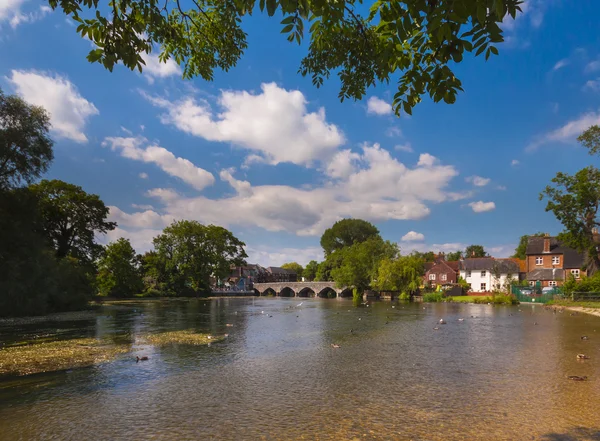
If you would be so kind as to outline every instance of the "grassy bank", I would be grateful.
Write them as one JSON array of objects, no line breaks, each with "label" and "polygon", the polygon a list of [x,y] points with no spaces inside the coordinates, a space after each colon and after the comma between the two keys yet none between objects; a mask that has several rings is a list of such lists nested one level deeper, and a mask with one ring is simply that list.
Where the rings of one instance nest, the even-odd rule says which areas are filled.
[{"label": "grassy bank", "polygon": [[579,302],[568,300],[552,300],[545,304],[547,305],[551,305],[569,307],[578,307],[585,308],[600,309],[600,302],[584,302],[586,301]]},{"label": "grassy bank", "polygon": [[463,296],[449,297],[445,298],[440,295],[442,294],[434,293],[432,294],[426,294],[423,298],[423,302],[446,302],[459,303],[482,304],[489,304],[487,303],[498,304],[512,305],[520,303],[512,296],[501,294],[499,294],[493,297],[491,296]]}]

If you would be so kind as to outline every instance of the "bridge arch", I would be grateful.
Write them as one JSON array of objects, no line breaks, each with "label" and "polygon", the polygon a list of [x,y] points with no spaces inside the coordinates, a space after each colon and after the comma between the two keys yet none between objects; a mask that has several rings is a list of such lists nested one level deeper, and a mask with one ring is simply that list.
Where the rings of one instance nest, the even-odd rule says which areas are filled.
[{"label": "bridge arch", "polygon": [[268,287],[260,294],[263,296],[276,296],[276,293],[274,289],[270,287]]},{"label": "bridge arch", "polygon": [[295,297],[296,293],[295,292],[292,288],[285,286],[287,287],[282,288],[279,293],[279,296],[284,297]]},{"label": "bridge arch", "polygon": [[305,287],[298,292],[298,297],[315,297],[316,295],[315,291],[313,290],[309,287]]},{"label": "bridge arch", "polygon": [[353,296],[353,293],[351,288],[344,288],[338,295],[338,297],[345,298],[349,298]]},{"label": "bridge arch", "polygon": [[320,291],[318,292],[317,297],[322,298],[334,298],[338,297],[336,292],[333,288],[329,287],[325,287]]}]

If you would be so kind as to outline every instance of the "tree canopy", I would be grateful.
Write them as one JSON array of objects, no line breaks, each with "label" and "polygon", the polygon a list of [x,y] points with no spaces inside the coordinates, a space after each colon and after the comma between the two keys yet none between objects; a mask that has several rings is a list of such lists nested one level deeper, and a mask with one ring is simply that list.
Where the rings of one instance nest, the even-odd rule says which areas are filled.
[{"label": "tree canopy", "polygon": [[79,259],[92,261],[97,257],[102,247],[95,242],[95,235],[105,233],[112,230],[116,227],[116,223],[107,221],[109,210],[98,195],[86,193],[81,187],[59,180],[43,180],[39,183],[30,185],[30,190],[37,196],[39,209],[43,222],[43,232],[59,259],[70,255]]},{"label": "tree canopy", "polygon": [[395,259],[386,258],[382,259],[378,267],[376,278],[372,285],[374,289],[389,291],[398,291],[405,295],[409,295],[418,290],[422,282],[422,276],[424,272],[424,262],[421,257],[413,253],[413,254],[405,256],[399,256]]},{"label": "tree canopy", "polygon": [[308,53],[300,63],[299,72],[304,76],[310,76],[314,85],[319,88],[333,73],[337,73],[341,83],[339,99],[361,99],[370,86],[397,80],[398,88],[393,100],[394,112],[412,113],[412,109],[426,94],[435,102],[455,103],[457,91],[462,91],[462,83],[454,74],[452,67],[463,60],[465,53],[489,56],[498,53],[497,44],[504,40],[500,24],[506,19],[515,18],[520,9],[520,0],[376,0],[368,8],[359,0],[192,0],[192,2],[145,0],[113,0],[107,7],[98,0],[48,0],[50,7],[61,10],[78,24],[77,32],[95,45],[86,58],[91,62],[98,62],[111,71],[117,63],[142,71],[145,64],[143,55],[158,49],[161,62],[171,58],[182,67],[185,79],[199,76],[206,80],[213,80],[215,69],[228,70],[235,66],[247,48],[247,35],[243,29],[244,18],[259,10],[281,21],[282,31],[290,42],[302,43],[306,34],[309,38]]},{"label": "tree canopy", "polygon": [[326,258],[335,251],[367,240],[371,238],[375,238],[380,237],[378,229],[372,224],[366,221],[359,219],[344,219],[337,222],[325,231],[321,238],[320,243],[324,251]]},{"label": "tree canopy", "polygon": [[446,260],[449,261],[457,261],[461,260],[463,256],[463,252],[461,251],[457,251],[455,252],[451,252],[446,255]]},{"label": "tree canopy", "polygon": [[48,135],[50,124],[49,116],[43,108],[30,105],[16,95],[5,96],[0,88],[0,190],[18,187],[23,183],[31,183],[46,171],[53,159],[53,142]]},{"label": "tree canopy", "polygon": [[591,165],[579,171],[573,176],[560,172],[552,179],[553,186],[547,186],[540,195],[540,200],[547,198],[546,212],[551,211],[566,229],[559,235],[559,239],[586,255],[586,267],[590,275],[600,269],[600,261],[598,245],[594,240],[594,229],[600,227],[600,221],[598,217],[598,212],[600,204],[600,171]]},{"label": "tree canopy", "polygon": [[306,280],[311,281],[315,280],[319,264],[315,260],[311,260],[305,267],[303,271],[303,276]]},{"label": "tree canopy", "polygon": [[469,245],[465,250],[464,254],[465,258],[476,258],[487,257],[488,253],[485,251],[483,246],[481,245]]},{"label": "tree canopy", "polygon": [[291,263],[286,263],[280,266],[282,268],[294,271],[297,275],[299,280],[303,275],[303,269],[302,265],[301,265],[296,262],[289,262]]},{"label": "tree canopy", "polygon": [[103,254],[98,263],[98,270],[97,283],[100,293],[111,296],[122,297],[130,297],[143,291],[143,284],[139,264],[139,260],[129,240],[124,238],[120,238],[116,241],[111,243],[106,246]]},{"label": "tree canopy", "polygon": [[596,125],[593,125],[580,135],[577,139],[581,144],[589,150],[590,155],[596,154],[600,154],[600,126]]}]

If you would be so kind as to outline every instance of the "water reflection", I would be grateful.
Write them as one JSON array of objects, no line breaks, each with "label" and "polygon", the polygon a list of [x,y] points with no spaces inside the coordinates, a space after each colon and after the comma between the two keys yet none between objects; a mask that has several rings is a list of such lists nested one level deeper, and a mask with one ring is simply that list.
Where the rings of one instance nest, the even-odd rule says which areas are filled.
[{"label": "water reflection", "polygon": [[[136,303],[125,306],[105,306],[93,319],[12,327],[0,325],[0,340],[7,345],[40,333],[59,338],[89,336],[132,344],[134,352],[108,364],[85,369],[0,381],[0,439],[121,439],[125,437],[172,440],[203,439],[399,439],[432,440],[493,439],[504,440],[539,439],[598,439],[598,409],[600,405],[599,318],[552,313],[537,307],[493,307],[486,305],[431,305],[376,303],[367,308],[353,308],[348,300],[275,299],[250,298]],[[140,342],[146,333],[188,329],[217,335],[230,334],[226,340],[209,347],[170,345],[155,348]],[[566,375],[587,375],[591,381],[581,383],[566,381]],[[134,363],[137,352],[150,356],[148,362]],[[592,358],[578,363],[575,355],[584,352]],[[441,317],[448,322],[433,330]],[[591,336],[589,341],[580,340],[582,333]]]}]

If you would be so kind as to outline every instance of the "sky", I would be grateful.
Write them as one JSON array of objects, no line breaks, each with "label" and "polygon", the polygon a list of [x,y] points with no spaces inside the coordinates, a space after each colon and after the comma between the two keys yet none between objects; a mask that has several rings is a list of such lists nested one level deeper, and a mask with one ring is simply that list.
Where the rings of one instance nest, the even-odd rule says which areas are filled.
[{"label": "sky", "polygon": [[507,40],[489,60],[469,55],[453,69],[465,88],[453,106],[424,99],[410,117],[393,115],[390,103],[395,92],[394,84],[373,86],[362,101],[338,101],[339,82],[335,75],[319,89],[296,72],[308,46],[288,43],[278,20],[257,14],[245,21],[249,47],[237,66],[228,72],[216,72],[214,82],[181,79],[181,69],[174,62],[158,63],[157,51],[147,56],[143,74],[117,66],[112,73],[85,60],[92,44],[76,34],[75,27],[61,12],[52,12],[42,0],[1,0],[0,5],[0,87],[50,111],[56,159],[45,177],[74,183],[102,198],[119,228],[98,239],[104,243],[127,236],[139,253],[151,249],[152,238],[174,220],[189,219],[225,226],[247,244],[248,262],[270,265],[323,259],[319,236],[337,220],[350,217],[366,219],[376,225],[385,239],[398,243],[403,254],[415,250],[453,251],[480,243],[496,258],[511,255],[521,235],[542,232],[557,234],[562,228],[538,196],[558,171],[572,173],[596,161],[575,140],[591,124],[600,124],[600,39],[595,2],[570,2],[566,0],[527,0],[519,17],[503,24]]}]

